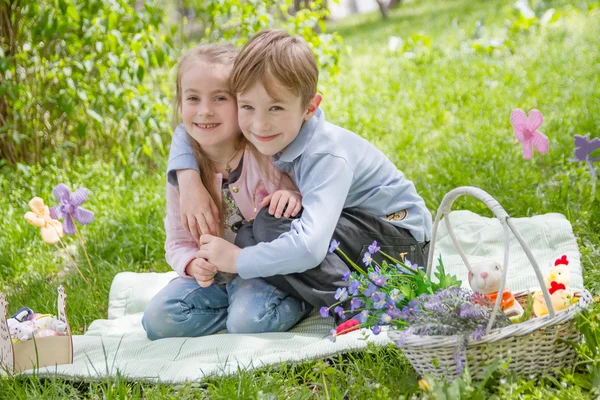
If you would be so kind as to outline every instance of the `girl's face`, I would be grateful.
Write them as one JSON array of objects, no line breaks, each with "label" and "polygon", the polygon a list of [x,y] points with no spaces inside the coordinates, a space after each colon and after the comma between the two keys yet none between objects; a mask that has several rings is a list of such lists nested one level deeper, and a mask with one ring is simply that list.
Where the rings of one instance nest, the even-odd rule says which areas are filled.
[{"label": "girl's face", "polygon": [[192,61],[184,70],[181,76],[181,106],[180,110],[184,125],[188,133],[204,148],[224,146],[236,143],[241,132],[239,128],[237,117],[237,104],[236,99],[228,90],[228,81],[229,69],[221,65],[208,63],[201,61]]}]

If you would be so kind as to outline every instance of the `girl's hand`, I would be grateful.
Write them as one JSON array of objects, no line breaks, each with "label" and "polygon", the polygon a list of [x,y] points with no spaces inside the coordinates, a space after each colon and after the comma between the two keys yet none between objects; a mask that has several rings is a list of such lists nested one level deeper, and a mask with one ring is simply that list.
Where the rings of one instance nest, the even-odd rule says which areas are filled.
[{"label": "girl's hand", "polygon": [[218,271],[216,267],[208,262],[204,259],[200,258],[196,258],[188,263],[185,269],[185,273],[195,279],[201,287],[208,287],[214,283],[214,277]]},{"label": "girl's hand", "polygon": [[181,222],[185,229],[189,231],[197,242],[202,234],[211,234],[218,235],[218,227],[219,221],[218,208],[203,184],[197,171],[189,169],[177,170],[177,178],[179,183],[180,197]]},{"label": "girl's hand", "polygon": [[269,209],[269,213],[279,219],[282,215],[287,218],[296,216],[302,208],[302,197],[298,192],[287,190],[279,190],[264,198],[261,206],[265,206],[270,203]]}]

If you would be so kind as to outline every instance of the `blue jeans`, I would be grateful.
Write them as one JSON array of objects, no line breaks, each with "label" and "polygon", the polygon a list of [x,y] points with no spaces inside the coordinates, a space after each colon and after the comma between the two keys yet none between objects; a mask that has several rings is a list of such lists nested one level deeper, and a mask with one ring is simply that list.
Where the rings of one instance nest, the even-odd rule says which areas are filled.
[{"label": "blue jeans", "polygon": [[197,337],[213,334],[226,328],[229,333],[285,332],[291,328],[311,311],[311,306],[258,278],[246,280],[237,276],[227,283],[214,283],[206,288],[200,287],[195,279],[175,278],[150,301],[144,312],[142,324],[150,340],[171,337]]}]

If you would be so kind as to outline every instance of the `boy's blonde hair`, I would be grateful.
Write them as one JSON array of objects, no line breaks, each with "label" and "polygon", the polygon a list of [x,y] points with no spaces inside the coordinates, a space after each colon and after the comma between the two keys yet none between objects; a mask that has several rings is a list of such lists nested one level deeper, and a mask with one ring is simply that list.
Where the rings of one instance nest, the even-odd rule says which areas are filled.
[{"label": "boy's blonde hair", "polygon": [[301,98],[303,108],[307,107],[317,92],[318,76],[318,69],[315,57],[307,43],[302,38],[289,35],[287,32],[279,30],[265,30],[257,34],[242,48],[235,61],[230,80],[232,91],[237,94],[242,93],[249,89],[254,83],[259,82],[263,85],[270,96],[274,97],[273,84],[279,84]]}]

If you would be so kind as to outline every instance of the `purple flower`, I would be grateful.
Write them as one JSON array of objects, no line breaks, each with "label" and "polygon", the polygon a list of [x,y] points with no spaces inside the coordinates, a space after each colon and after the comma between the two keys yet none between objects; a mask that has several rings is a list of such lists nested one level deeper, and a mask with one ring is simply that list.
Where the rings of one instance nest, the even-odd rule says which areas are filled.
[{"label": "purple flower", "polygon": [[367,310],[362,310],[358,315],[353,318],[356,319],[361,323],[361,324],[365,322],[369,316],[369,311]]},{"label": "purple flower", "polygon": [[378,325],[376,325],[372,327],[372,331],[375,335],[379,335],[381,332],[381,327]]},{"label": "purple flower", "polygon": [[431,296],[429,300],[424,304],[423,308],[429,311],[440,312],[441,312],[443,307],[442,304],[439,299],[433,296]]},{"label": "purple flower", "polygon": [[325,318],[329,317],[329,308],[324,306],[320,308],[320,313],[321,317]]},{"label": "purple flower", "polygon": [[392,319],[392,317],[386,313],[384,313],[380,316],[379,323],[380,324],[384,325],[390,323]]},{"label": "purple flower", "polygon": [[386,301],[385,309],[388,311],[392,311],[396,309],[396,306],[394,300],[390,298],[387,298]]},{"label": "purple flower", "polygon": [[337,333],[335,329],[331,329],[330,334],[329,332],[328,338],[331,342],[335,342],[336,340]]},{"label": "purple flower", "polygon": [[484,311],[480,308],[470,303],[465,303],[460,306],[459,314],[461,318],[476,320],[484,316]]},{"label": "purple flower", "polygon": [[360,286],[360,282],[358,281],[351,281],[348,290],[349,294],[352,295],[356,294],[356,293]]},{"label": "purple flower", "polygon": [[336,290],[335,299],[341,301],[345,301],[348,296],[348,293],[346,288],[344,286],[343,288],[339,288]]},{"label": "purple flower", "polygon": [[376,241],[375,241],[368,247],[368,251],[370,254],[374,254],[378,252],[381,248],[378,246]]},{"label": "purple flower", "polygon": [[373,260],[370,253],[366,251],[363,257],[362,261],[365,266],[370,266]]},{"label": "purple flower", "polygon": [[334,239],[330,242],[329,253],[333,253],[336,249],[339,249],[340,242]]},{"label": "purple flower", "polygon": [[408,304],[408,305],[403,307],[401,313],[401,317],[406,318],[417,315],[419,314],[420,310],[416,301],[417,300],[411,300]]},{"label": "purple flower", "polygon": [[397,288],[394,288],[389,294],[389,298],[395,303],[403,299],[404,297]]},{"label": "purple flower", "polygon": [[348,271],[346,271],[342,276],[342,280],[344,281],[348,281],[351,275],[352,274]]},{"label": "purple flower", "polygon": [[404,260],[407,267],[415,271],[420,268],[419,267],[417,264],[415,264],[411,263],[411,261],[405,258],[405,260]]},{"label": "purple flower", "polygon": [[486,326],[484,325],[478,325],[478,327],[473,331],[471,336],[473,340],[481,340],[485,335]]},{"label": "purple flower", "polygon": [[345,316],[343,307],[340,306],[336,306],[334,309],[334,311],[341,319],[345,319]]},{"label": "purple flower", "polygon": [[379,309],[383,308],[386,304],[386,294],[382,292],[376,292],[371,297],[373,301],[373,306],[375,309]]},{"label": "purple flower", "polygon": [[359,298],[355,297],[351,299],[350,305],[351,303],[351,307],[350,311],[353,312],[354,310],[359,308],[363,306],[364,304],[364,302]]},{"label": "purple flower", "polygon": [[371,283],[370,283],[368,287],[368,288],[363,291],[363,295],[366,297],[372,297],[375,292],[376,292],[377,288],[378,287]]},{"label": "purple flower", "polygon": [[60,205],[55,206],[50,209],[50,216],[54,219],[60,219],[64,217],[63,225],[63,229],[66,234],[74,234],[76,230],[73,219],[83,225],[91,223],[94,217],[94,213],[79,206],[88,198],[88,189],[82,188],[77,189],[74,193],[71,193],[69,188],[64,184],[62,183],[54,187],[53,192]]},{"label": "purple flower", "polygon": [[369,274],[369,278],[378,286],[383,287],[385,284],[387,278],[383,275],[376,272],[370,272]]}]

